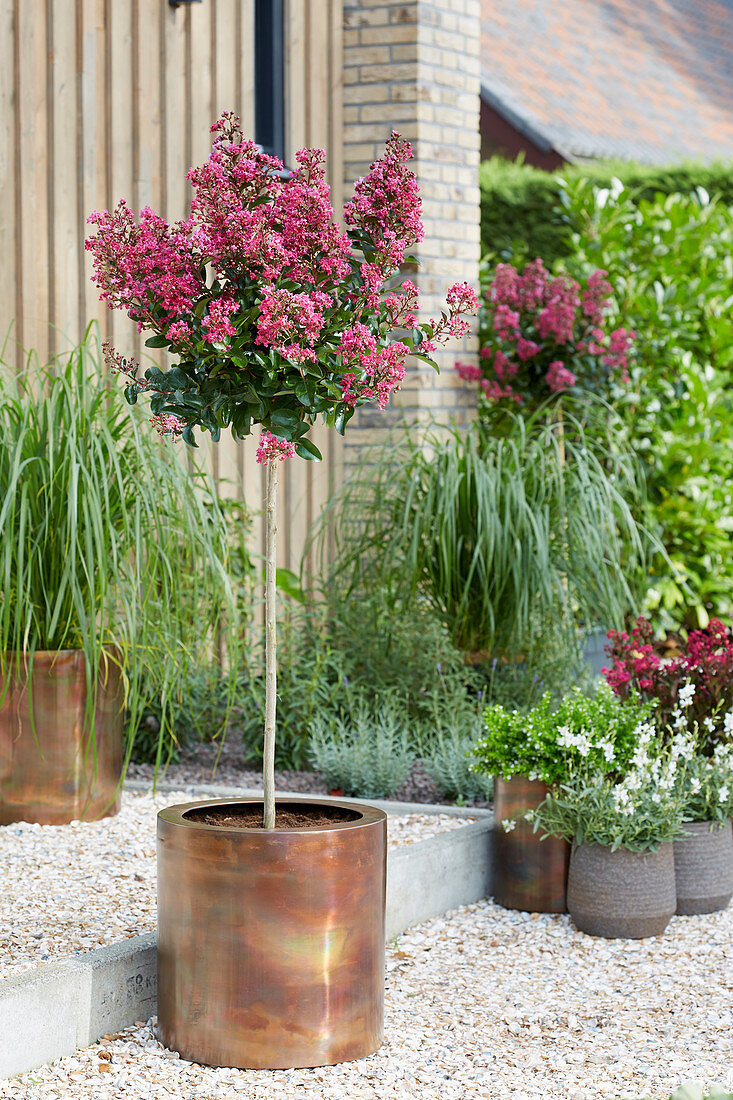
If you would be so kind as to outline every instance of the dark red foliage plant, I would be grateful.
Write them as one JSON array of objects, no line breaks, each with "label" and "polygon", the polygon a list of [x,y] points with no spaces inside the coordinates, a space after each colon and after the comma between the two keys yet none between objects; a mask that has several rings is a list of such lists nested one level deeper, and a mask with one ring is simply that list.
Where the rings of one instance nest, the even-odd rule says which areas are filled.
[{"label": "dark red foliage plant", "polygon": [[603,670],[606,679],[616,694],[625,699],[634,691],[645,699],[657,701],[656,719],[664,728],[673,728],[679,713],[684,710],[689,726],[695,722],[709,752],[720,741],[733,741],[733,630],[717,619],[712,619],[705,629],[691,631],[677,656],[670,658],[660,657],[654,644],[653,630],[649,622],[640,617],[629,632],[609,630],[606,650],[613,662],[611,667]]}]

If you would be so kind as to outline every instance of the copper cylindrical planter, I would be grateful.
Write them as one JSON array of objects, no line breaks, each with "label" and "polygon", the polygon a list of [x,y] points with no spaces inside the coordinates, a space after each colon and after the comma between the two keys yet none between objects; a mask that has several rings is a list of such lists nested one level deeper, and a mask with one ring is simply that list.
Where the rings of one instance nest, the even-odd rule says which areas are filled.
[{"label": "copper cylindrical planter", "polygon": [[88,715],[85,654],[80,650],[36,652],[18,671],[12,658],[7,673],[9,680],[0,709],[0,825],[20,821],[57,825],[76,820],[94,820],[119,812],[122,757],[123,702],[118,665],[106,657],[100,672],[95,711]]},{"label": "copper cylindrical planter", "polygon": [[[506,780],[496,776],[494,791],[494,806],[495,824],[493,833],[494,855],[493,869],[494,899],[500,906],[524,911],[558,913],[566,911],[566,892],[570,850],[569,842],[551,836],[543,840],[540,832],[535,833],[530,823],[521,819],[527,810],[536,808],[543,800],[549,789],[543,782],[516,776]],[[501,822],[508,819],[515,820],[516,824],[509,833],[503,829]]]},{"label": "copper cylindrical planter", "polygon": [[175,805],[158,814],[158,1023],[160,1040],[189,1060],[216,1066],[275,1069],[328,1065],[363,1057],[379,1048],[383,1034],[386,855],[386,816],[381,810],[351,803],[314,799],[288,799],[277,803],[277,809],[336,806],[350,814],[352,819],[309,828],[267,830],[203,824],[187,815],[202,808],[259,804],[256,800],[224,800]]}]

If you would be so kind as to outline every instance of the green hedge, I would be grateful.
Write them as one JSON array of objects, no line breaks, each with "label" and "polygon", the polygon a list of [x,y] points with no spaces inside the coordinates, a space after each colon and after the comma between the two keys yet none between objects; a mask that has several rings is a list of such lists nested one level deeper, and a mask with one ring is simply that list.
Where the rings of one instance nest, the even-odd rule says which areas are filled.
[{"label": "green hedge", "polygon": [[733,205],[733,166],[720,163],[705,165],[689,162],[667,167],[648,166],[620,161],[607,161],[581,165],[567,165],[559,173],[549,173],[521,163],[495,157],[482,163],[480,170],[482,249],[504,259],[542,257],[548,266],[557,259],[569,254],[568,230],[560,197],[559,176],[569,179],[588,178],[599,187],[609,186],[612,178],[617,177],[640,198],[651,199],[657,191],[666,194],[676,192],[689,193],[701,185],[711,196],[719,195],[726,204]]}]

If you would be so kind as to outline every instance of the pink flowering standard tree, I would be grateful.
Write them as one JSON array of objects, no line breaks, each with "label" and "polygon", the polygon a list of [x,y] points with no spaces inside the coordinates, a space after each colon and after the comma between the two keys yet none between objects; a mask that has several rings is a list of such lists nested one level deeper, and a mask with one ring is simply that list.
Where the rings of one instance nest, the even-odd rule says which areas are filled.
[{"label": "pink flowering standard tree", "polygon": [[609,394],[612,383],[622,384],[629,381],[629,357],[635,337],[634,331],[609,326],[608,316],[613,307],[610,287],[602,270],[594,271],[583,285],[565,275],[552,276],[538,258],[520,270],[509,264],[498,264],[491,274],[486,288],[480,316],[481,366],[457,363],[455,369],[464,380],[478,385],[487,402],[534,406],[546,399],[570,391]]},{"label": "pink flowering standard tree", "polygon": [[307,433],[319,417],[342,434],[358,406],[374,401],[382,410],[403,379],[408,354],[430,362],[437,345],[468,332],[467,314],[478,312],[478,297],[466,283],[452,286],[440,318],[417,324],[418,290],[411,282],[393,280],[410,249],[422,239],[421,204],[415,175],[408,168],[411,146],[395,132],[344,210],[345,232],[338,226],[330,200],[322,151],[305,149],[297,154],[298,168],[291,174],[242,135],[237,117],[226,112],[212,128],[215,138],[207,163],[187,173],[194,192],[189,218],[170,225],[147,207],[136,218],[125,203],[89,218],[97,230],[85,243],[93,258],[95,281],[109,307],[124,310],[149,336],[145,346],[169,350],[176,364],[168,369],[145,368],[106,345],[107,364],[127,377],[126,396],[131,404],[148,394],[154,427],[162,434],[195,446],[195,430],[205,430],[217,442],[225,429],[241,440],[260,427],[257,460],[267,465],[266,712],[263,774],[266,828],[274,827],[274,768],[276,685],[275,513],[279,462],[297,456],[310,460],[322,457]]}]

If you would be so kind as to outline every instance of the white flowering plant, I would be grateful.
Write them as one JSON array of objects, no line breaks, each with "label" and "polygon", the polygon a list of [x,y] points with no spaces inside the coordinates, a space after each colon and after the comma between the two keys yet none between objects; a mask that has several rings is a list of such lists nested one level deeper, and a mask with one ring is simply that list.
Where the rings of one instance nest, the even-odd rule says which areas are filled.
[{"label": "white flowering plant", "polygon": [[507,778],[520,775],[556,786],[570,780],[581,769],[590,773],[619,774],[625,770],[636,749],[641,725],[649,720],[654,706],[633,695],[621,701],[606,684],[600,684],[596,696],[589,698],[578,689],[572,690],[556,707],[549,692],[545,693],[537,706],[525,713],[517,710],[510,711],[497,704],[488,708],[484,714],[485,736],[478,741],[473,751],[472,771]]},{"label": "white flowering plant", "polygon": [[608,847],[613,851],[623,848],[633,851],[656,850],[660,844],[682,836],[687,805],[684,782],[692,749],[692,740],[686,732],[678,732],[671,741],[658,731],[651,722],[642,722],[637,729],[637,743],[627,769],[619,776],[584,764],[565,782],[549,794],[538,808],[525,815],[533,824],[535,830],[580,844],[587,843]]},{"label": "white flowering plant", "polygon": [[684,774],[681,778],[681,788],[685,804],[684,821],[689,822],[706,822],[724,824],[727,819],[733,816],[733,746],[720,744],[715,747],[713,757],[707,757],[698,752],[693,755]]},{"label": "white flowering plant", "polygon": [[[685,822],[698,822],[723,823],[733,815],[733,709],[720,715],[719,708],[700,722],[695,718],[694,702],[697,688],[693,682],[688,682],[679,689],[676,704],[671,714],[668,737],[687,738],[688,756],[686,769],[680,771],[678,778],[679,789],[685,804],[684,817]],[[721,729],[726,738],[711,746],[711,733]]]}]

